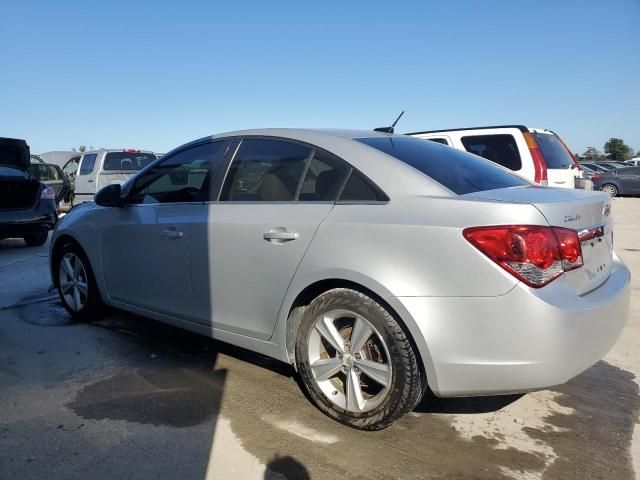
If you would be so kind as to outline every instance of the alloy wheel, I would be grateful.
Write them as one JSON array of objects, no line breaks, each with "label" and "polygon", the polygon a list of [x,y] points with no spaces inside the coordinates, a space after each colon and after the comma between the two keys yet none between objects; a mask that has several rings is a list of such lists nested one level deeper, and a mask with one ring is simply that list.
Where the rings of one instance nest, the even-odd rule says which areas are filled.
[{"label": "alloy wheel", "polygon": [[88,297],[88,284],[86,271],[82,261],[75,253],[68,252],[64,254],[60,261],[59,268],[59,288],[63,299],[69,308],[76,312],[80,311],[86,304]]},{"label": "alloy wheel", "polygon": [[607,184],[603,186],[601,190],[606,193],[610,195],[611,197],[615,197],[617,194],[617,189],[614,185],[608,184]]},{"label": "alloy wheel", "polygon": [[322,314],[315,321],[308,338],[308,360],[313,377],[318,387],[330,401],[340,408],[352,413],[365,413],[378,407],[385,400],[393,381],[393,372],[388,349],[381,335],[369,321],[361,315],[349,310],[337,309]]}]

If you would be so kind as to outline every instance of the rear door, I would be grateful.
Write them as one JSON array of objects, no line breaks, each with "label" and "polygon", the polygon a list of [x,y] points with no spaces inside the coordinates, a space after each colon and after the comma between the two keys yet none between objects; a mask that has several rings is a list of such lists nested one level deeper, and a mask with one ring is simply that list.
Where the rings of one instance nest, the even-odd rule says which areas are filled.
[{"label": "rear door", "polygon": [[55,191],[56,199],[56,203],[59,203],[69,191],[70,185],[59,166],[52,164],[34,163],[29,165],[28,170],[32,177],[50,187]]},{"label": "rear door", "polygon": [[292,278],[318,227],[332,209],[339,189],[346,177],[349,167],[342,161],[310,146],[284,140],[269,138],[245,138],[240,144],[226,175],[218,201],[212,201],[207,207],[207,212],[192,225],[192,271],[197,321],[217,328],[261,339],[270,339],[280,307]]}]

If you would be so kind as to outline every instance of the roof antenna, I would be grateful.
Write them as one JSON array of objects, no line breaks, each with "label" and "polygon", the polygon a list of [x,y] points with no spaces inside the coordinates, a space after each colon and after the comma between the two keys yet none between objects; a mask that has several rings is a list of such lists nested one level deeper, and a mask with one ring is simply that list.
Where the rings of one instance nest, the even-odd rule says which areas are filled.
[{"label": "roof antenna", "polygon": [[374,128],[374,131],[379,132],[392,134],[394,133],[394,129],[396,125],[405,112],[403,110],[396,119],[391,126],[388,127],[384,127]]}]

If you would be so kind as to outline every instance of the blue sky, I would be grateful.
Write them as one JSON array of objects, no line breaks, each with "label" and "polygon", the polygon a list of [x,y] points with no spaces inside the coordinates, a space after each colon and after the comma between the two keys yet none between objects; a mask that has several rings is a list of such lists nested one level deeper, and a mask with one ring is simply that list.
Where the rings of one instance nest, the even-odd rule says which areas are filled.
[{"label": "blue sky", "polygon": [[0,78],[0,135],[26,138],[35,153],[81,145],[100,147],[133,147],[164,151],[206,134],[251,127],[308,127],[371,128],[387,124],[403,109],[407,111],[397,131],[407,131],[511,123],[548,128],[560,133],[573,150],[581,152],[590,144],[601,149],[608,137],[621,137],[636,150],[640,149],[640,0],[489,1],[406,2],[342,1],[303,2],[83,1],[1,1],[0,51],[3,69]]}]

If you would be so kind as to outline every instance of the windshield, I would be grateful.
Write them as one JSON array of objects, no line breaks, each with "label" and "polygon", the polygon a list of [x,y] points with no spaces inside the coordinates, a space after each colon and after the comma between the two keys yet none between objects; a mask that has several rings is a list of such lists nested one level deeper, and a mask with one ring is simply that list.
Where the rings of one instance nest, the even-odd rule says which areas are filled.
[{"label": "windshield", "polygon": [[460,195],[474,192],[519,186],[530,185],[526,180],[512,173],[481,157],[433,142],[422,139],[400,136],[391,137],[375,137],[355,139],[360,142],[383,152],[415,168],[455,193]]},{"label": "windshield", "polygon": [[138,171],[150,163],[156,160],[156,156],[150,153],[128,152],[111,152],[106,154],[103,167],[103,171]]},{"label": "windshield", "polygon": [[571,155],[557,136],[552,134],[538,133],[533,133],[541,150],[548,169],[566,169],[571,167],[574,163]]}]

